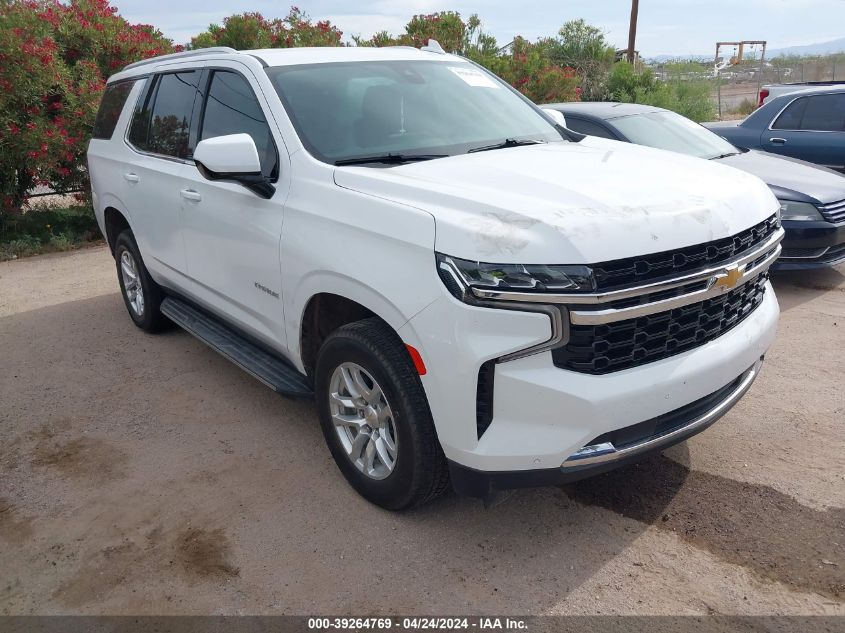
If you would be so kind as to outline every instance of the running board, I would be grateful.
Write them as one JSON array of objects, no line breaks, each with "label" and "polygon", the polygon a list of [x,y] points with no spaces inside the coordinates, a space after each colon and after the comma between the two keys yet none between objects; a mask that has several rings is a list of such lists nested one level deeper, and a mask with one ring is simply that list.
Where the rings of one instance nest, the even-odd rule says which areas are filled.
[{"label": "running board", "polygon": [[287,362],[268,352],[238,333],[218,319],[182,300],[168,296],[161,303],[161,312],[179,326],[277,392],[286,396],[302,398],[313,398],[313,390],[307,378]]}]

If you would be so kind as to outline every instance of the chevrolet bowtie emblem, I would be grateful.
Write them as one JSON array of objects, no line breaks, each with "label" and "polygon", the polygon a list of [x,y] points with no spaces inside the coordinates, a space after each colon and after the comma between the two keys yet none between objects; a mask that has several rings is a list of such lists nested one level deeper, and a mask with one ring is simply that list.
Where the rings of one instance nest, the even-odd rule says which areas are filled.
[{"label": "chevrolet bowtie emblem", "polygon": [[726,272],[715,277],[713,285],[721,288],[724,290],[729,290],[735,287],[737,283],[743,275],[743,272],[737,267],[733,267],[726,270]]}]

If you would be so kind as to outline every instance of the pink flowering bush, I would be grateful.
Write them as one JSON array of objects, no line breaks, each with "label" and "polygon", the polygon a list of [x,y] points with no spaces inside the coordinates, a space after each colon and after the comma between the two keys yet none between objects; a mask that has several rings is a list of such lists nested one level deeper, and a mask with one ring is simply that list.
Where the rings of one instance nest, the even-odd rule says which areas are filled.
[{"label": "pink flowering bush", "polygon": [[316,46],[341,46],[342,32],[328,21],[313,22],[310,17],[294,5],[286,17],[269,20],[256,11],[229,16],[223,20],[223,25],[211,24],[207,31],[193,38],[190,47],[194,49],[216,46],[227,46],[240,50],[268,48],[282,48]]},{"label": "pink flowering bush", "polygon": [[18,211],[28,192],[40,184],[59,191],[81,189],[87,193],[88,183],[85,166],[85,153],[102,92],[108,76],[132,61],[174,51],[173,44],[151,26],[128,24],[106,0],[73,0],[65,5],[55,0],[11,0],[0,4],[0,214]]},{"label": "pink flowering bush", "polygon": [[484,65],[536,103],[544,103],[574,101],[581,100],[580,78],[573,68],[560,66],[550,62],[538,45],[529,42],[518,36],[513,42],[508,55],[498,55],[478,60]]}]

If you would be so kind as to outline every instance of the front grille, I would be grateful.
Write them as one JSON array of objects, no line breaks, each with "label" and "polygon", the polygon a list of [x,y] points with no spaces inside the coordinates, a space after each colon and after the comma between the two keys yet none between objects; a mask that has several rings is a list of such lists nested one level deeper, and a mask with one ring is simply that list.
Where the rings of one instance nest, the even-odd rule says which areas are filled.
[{"label": "front grille", "polygon": [[819,207],[821,213],[825,220],[832,223],[838,223],[845,222],[845,200],[840,200],[842,201],[835,202],[825,205]]},{"label": "front grille", "polygon": [[590,374],[604,374],[649,363],[681,353],[702,345],[720,336],[740,323],[762,302],[768,274],[764,273],[725,294],[682,307],[641,317],[597,325],[571,325],[569,341],[566,345],[552,351],[553,361],[557,367]]},{"label": "front grille", "polygon": [[598,291],[605,291],[628,285],[651,281],[690,272],[728,260],[762,243],[778,230],[776,214],[766,220],[733,236],[680,249],[600,263],[592,266],[595,275]]}]

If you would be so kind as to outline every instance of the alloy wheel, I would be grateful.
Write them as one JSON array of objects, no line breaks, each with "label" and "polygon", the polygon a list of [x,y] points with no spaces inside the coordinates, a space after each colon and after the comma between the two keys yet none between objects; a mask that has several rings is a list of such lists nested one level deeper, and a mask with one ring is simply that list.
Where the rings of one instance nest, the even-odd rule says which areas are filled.
[{"label": "alloy wheel", "polygon": [[393,412],[382,389],[370,373],[359,365],[351,362],[344,362],[334,369],[329,386],[330,412],[336,433],[348,457],[358,470],[374,480],[384,479],[393,472],[398,454],[398,440]]},{"label": "alloy wheel", "polygon": [[130,251],[124,250],[121,255],[120,264],[121,274],[126,298],[133,312],[139,317],[143,316],[144,310],[144,295],[138,270],[135,260]]}]

